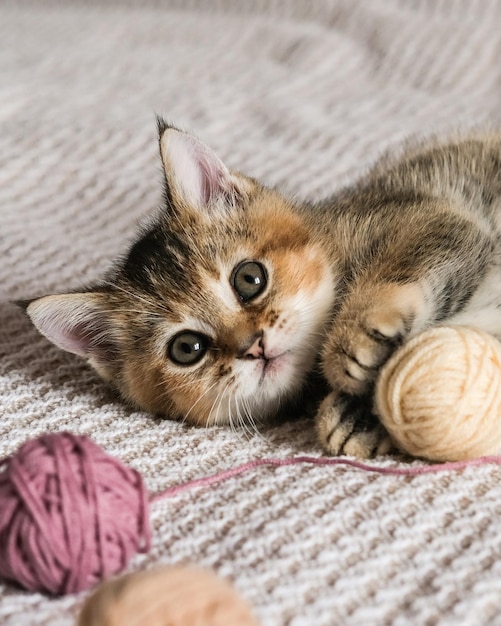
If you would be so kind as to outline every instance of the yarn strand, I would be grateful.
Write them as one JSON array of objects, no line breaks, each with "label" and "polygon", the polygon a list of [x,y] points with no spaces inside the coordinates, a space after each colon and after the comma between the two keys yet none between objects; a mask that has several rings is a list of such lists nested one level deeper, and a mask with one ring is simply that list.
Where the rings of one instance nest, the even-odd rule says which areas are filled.
[{"label": "yarn strand", "polygon": [[262,466],[269,466],[276,467],[303,464],[322,466],[332,466],[337,465],[353,467],[360,470],[384,475],[403,476],[416,476],[426,474],[460,471],[469,467],[480,466],[490,464],[501,465],[501,456],[487,456],[469,460],[407,467],[384,467],[346,458],[330,458],[306,456],[298,456],[289,458],[266,458],[253,460],[229,469],[204,477],[191,480],[185,483],[170,487],[157,494],[152,495],[149,499],[152,503],[167,497],[171,497],[194,488],[208,487],[224,481]]}]

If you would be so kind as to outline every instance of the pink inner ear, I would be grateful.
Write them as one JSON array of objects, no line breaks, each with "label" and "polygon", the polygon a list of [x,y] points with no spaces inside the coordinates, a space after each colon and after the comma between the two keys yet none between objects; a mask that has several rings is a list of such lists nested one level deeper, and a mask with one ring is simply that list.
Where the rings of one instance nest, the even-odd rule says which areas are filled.
[{"label": "pink inner ear", "polygon": [[109,362],[116,355],[116,347],[112,340],[111,333],[106,322],[97,315],[71,325],[54,326],[51,340],[65,350],[84,357],[92,357],[101,362]]},{"label": "pink inner ear", "polygon": [[205,205],[208,205],[212,199],[220,195],[225,195],[229,189],[228,181],[224,171],[212,160],[208,159],[202,154],[200,159],[199,166],[201,170],[201,193],[202,199]]},{"label": "pink inner ear", "polygon": [[48,324],[42,331],[51,341],[66,351],[83,356],[89,356],[91,345],[89,335],[85,330],[85,325],[79,324],[72,326],[64,324],[58,324],[56,320],[56,323]]},{"label": "pink inner ear", "polygon": [[206,206],[214,199],[221,195],[226,195],[231,187],[229,172],[217,155],[201,142],[191,137],[187,136],[187,145],[190,155],[198,175],[199,192],[198,193],[203,205]]},{"label": "pink inner ear", "polygon": [[66,350],[86,357],[107,351],[105,344],[109,342],[106,337],[106,333],[101,329],[97,319],[89,319],[85,321],[77,323],[71,326],[54,327],[54,343],[57,343],[56,338],[60,341],[60,345]]},{"label": "pink inner ear", "polygon": [[27,311],[37,329],[52,342],[64,350],[87,358],[92,357],[101,361],[110,361],[116,353],[116,347],[113,340],[110,324],[105,315],[85,302],[86,297],[81,294],[74,295],[50,296],[37,300],[30,304]]},{"label": "pink inner ear", "polygon": [[168,182],[174,187],[181,198],[186,202],[197,208],[205,208],[220,196],[227,197],[234,187],[231,175],[225,165],[213,151],[197,139],[189,135],[173,129],[168,129],[164,134],[161,141],[162,153]]}]

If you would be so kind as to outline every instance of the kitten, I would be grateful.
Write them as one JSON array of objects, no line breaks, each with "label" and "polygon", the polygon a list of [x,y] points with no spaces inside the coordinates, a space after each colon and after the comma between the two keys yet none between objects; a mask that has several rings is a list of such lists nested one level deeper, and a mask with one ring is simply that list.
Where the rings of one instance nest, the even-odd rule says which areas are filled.
[{"label": "kitten", "polygon": [[268,418],[292,401],[306,401],[310,373],[321,370],[330,387],[318,403],[315,426],[325,452],[366,457],[390,450],[390,440],[371,409],[372,390],[379,368],[405,339],[425,328],[441,322],[471,324],[501,337],[501,242],[501,135],[493,133],[439,141],[435,139],[405,149],[398,158],[381,160],[359,183],[315,205],[297,204],[252,179],[228,169],[216,155],[201,142],[159,120],[160,151],[165,173],[165,205],[102,283],[79,293],[48,296],[32,301],[26,310],[39,331],[61,348],[84,357],[129,400],[148,411],[200,425],[223,424],[251,424]]}]

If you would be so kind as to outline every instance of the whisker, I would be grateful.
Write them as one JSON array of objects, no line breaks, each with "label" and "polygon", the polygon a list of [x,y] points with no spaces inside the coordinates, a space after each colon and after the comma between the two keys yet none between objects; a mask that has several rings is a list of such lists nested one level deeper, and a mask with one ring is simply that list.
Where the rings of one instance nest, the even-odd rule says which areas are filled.
[{"label": "whisker", "polygon": [[259,438],[263,441],[267,441],[263,434],[259,431],[257,424],[252,414],[252,412],[248,402],[246,398],[243,398],[243,402],[246,416],[247,420],[251,425],[253,432],[253,436],[257,436]]},{"label": "whisker", "polygon": [[216,413],[216,424],[220,425],[219,424],[219,421],[221,405],[225,394],[229,386],[229,381],[225,386],[223,391],[221,394],[219,402]]},{"label": "whisker", "polygon": [[157,300],[150,300],[144,297],[138,293],[128,290],[124,288],[118,284],[110,281],[105,281],[105,284],[126,294],[134,299],[137,299],[143,302],[149,306],[153,306],[155,308],[162,308],[160,302]]},{"label": "whisker", "polygon": [[[123,310],[124,312],[129,313],[133,313],[157,317],[161,317],[163,316],[159,313],[154,313],[156,312],[142,310],[132,309],[126,308],[128,309]],[[117,309],[100,309],[100,312],[111,314],[117,313]]]},{"label": "whisker", "polygon": [[186,422],[190,414],[195,407],[217,384],[217,381],[216,381],[206,389],[192,405],[188,411],[183,418],[183,423]]},{"label": "whisker", "polygon": [[[173,393],[179,391],[183,391],[191,388],[192,384],[190,381],[186,381],[179,384],[175,387],[169,387],[164,390],[161,395],[162,396]],[[155,384],[155,389],[159,388],[165,384],[163,380]]]},{"label": "whisker", "polygon": [[[207,427],[211,424],[212,414],[217,402],[223,394],[225,390],[224,388],[219,394],[217,394],[212,405],[208,415],[206,423],[206,427]],[[214,424],[217,425],[218,420],[217,416]]]},{"label": "whisker", "polygon": [[[234,422],[233,413],[231,409],[231,403],[232,397],[229,393],[228,396],[228,415],[230,428],[232,432],[232,433],[236,434],[236,430]],[[237,424],[238,422],[238,417],[237,419]]]},{"label": "whisker", "polygon": [[247,419],[246,420],[244,416],[242,416],[240,409],[240,404],[238,407],[239,424],[241,429],[240,433],[244,434],[244,435],[247,441],[249,440],[252,434],[249,430],[249,427]]}]

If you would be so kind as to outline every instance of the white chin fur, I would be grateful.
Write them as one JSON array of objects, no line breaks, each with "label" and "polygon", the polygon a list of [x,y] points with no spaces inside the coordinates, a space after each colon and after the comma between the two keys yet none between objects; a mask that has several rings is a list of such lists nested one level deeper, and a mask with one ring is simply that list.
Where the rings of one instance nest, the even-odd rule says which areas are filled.
[{"label": "white chin fur", "polygon": [[263,362],[258,360],[243,362],[239,374],[237,387],[226,392],[208,421],[208,425],[245,424],[265,420],[276,413],[283,404],[293,395],[299,391],[312,364],[312,359],[300,358],[297,353],[287,352],[273,360],[265,367]]}]

